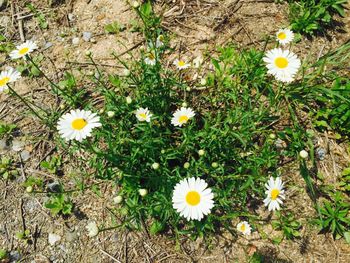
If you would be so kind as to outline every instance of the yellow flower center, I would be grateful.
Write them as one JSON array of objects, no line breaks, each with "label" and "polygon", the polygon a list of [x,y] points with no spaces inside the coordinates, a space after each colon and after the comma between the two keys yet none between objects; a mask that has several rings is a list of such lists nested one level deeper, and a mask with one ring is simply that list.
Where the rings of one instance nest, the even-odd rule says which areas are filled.
[{"label": "yellow flower center", "polygon": [[180,60],[179,62],[178,60],[178,66],[181,67],[185,66],[186,62],[185,64],[185,61]]},{"label": "yellow flower center", "polygon": [[139,116],[144,119],[148,118],[146,117],[148,116],[144,113],[140,113]]},{"label": "yellow flower center", "polygon": [[163,34],[162,36],[161,34],[158,39],[159,39],[159,41],[163,42],[164,38]]},{"label": "yellow flower center", "polygon": [[25,55],[29,50],[29,48],[27,47],[25,47],[21,49],[20,48],[19,53],[21,55]]},{"label": "yellow flower center", "polygon": [[5,77],[1,79],[0,80],[0,86],[5,86],[10,80],[10,78],[9,77]]},{"label": "yellow flower center", "polygon": [[154,54],[153,53],[149,53],[148,56],[148,57],[150,60],[154,60],[155,58]]},{"label": "yellow flower center", "polygon": [[277,67],[282,69],[287,67],[288,65],[288,60],[286,58],[282,57],[279,57],[275,59],[275,64]]},{"label": "yellow flower center", "polygon": [[244,232],[246,228],[245,224],[242,224],[240,228],[241,231]]},{"label": "yellow flower center", "polygon": [[194,206],[198,205],[200,202],[200,196],[198,192],[196,191],[191,191],[187,193],[186,197],[186,201],[189,205]]},{"label": "yellow flower center", "polygon": [[286,33],[282,32],[280,32],[277,37],[281,40],[287,39],[286,38]]},{"label": "yellow flower center", "polygon": [[183,115],[179,117],[179,122],[181,123],[185,123],[189,120],[188,116],[184,115]]},{"label": "yellow flower center", "polygon": [[86,120],[85,120],[81,118],[77,119],[75,119],[72,123],[72,125],[71,123],[73,129],[78,130],[82,130],[87,124]]},{"label": "yellow flower center", "polygon": [[280,191],[277,189],[273,189],[271,192],[271,198],[272,200],[276,200],[278,198]]}]

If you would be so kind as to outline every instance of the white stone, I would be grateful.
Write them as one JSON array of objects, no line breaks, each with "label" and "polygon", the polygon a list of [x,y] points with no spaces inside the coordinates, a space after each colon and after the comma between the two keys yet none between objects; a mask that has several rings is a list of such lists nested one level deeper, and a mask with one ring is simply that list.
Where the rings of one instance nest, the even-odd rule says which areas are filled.
[{"label": "white stone", "polygon": [[72,39],[72,44],[75,45],[79,45],[80,39],[77,37],[76,37]]},{"label": "white stone", "polygon": [[56,242],[60,241],[61,239],[62,238],[58,235],[53,233],[49,233],[48,237],[48,241],[51,246],[54,246]]}]

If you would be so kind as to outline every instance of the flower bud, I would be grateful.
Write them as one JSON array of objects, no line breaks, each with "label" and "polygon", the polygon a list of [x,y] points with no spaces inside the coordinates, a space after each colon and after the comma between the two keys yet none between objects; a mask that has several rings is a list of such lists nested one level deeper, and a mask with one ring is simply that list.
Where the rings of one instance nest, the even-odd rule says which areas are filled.
[{"label": "flower bud", "polygon": [[213,162],[211,165],[213,168],[217,168],[219,166],[217,162]]},{"label": "flower bud", "polygon": [[269,136],[269,138],[273,140],[276,139],[276,135],[273,133],[272,132]]},{"label": "flower bud", "polygon": [[143,197],[147,195],[148,193],[147,189],[140,189],[138,190],[141,197]]},{"label": "flower bud", "polygon": [[87,50],[85,53],[86,56],[90,57],[92,53],[90,50]]},{"label": "flower bud", "polygon": [[29,193],[31,193],[33,191],[33,187],[31,186],[27,186],[26,188],[26,192]]},{"label": "flower bud", "polygon": [[185,102],[183,102],[182,105],[182,107],[187,107],[189,105]]},{"label": "flower bud", "polygon": [[206,85],[207,82],[205,78],[203,78],[200,80],[200,84],[203,86]]},{"label": "flower bud", "polygon": [[304,150],[302,150],[302,152],[301,150],[299,154],[300,156],[300,157],[304,159],[308,158],[308,152]]},{"label": "flower bud", "polygon": [[186,170],[187,169],[190,167],[190,163],[189,162],[185,162],[183,166]]},{"label": "flower bud", "polygon": [[113,202],[116,204],[120,204],[123,200],[123,197],[119,195],[113,198]]},{"label": "flower bud", "polygon": [[114,117],[115,113],[114,111],[108,111],[107,114],[107,116],[111,118]]},{"label": "flower bud", "polygon": [[203,156],[205,153],[206,152],[202,149],[201,148],[198,152],[199,157],[200,156]]},{"label": "flower bud", "polygon": [[126,99],[127,104],[131,104],[132,102],[132,98],[129,96],[127,96]]},{"label": "flower bud", "polygon": [[156,162],[152,164],[152,168],[155,170],[159,169],[160,165],[160,164]]},{"label": "flower bud", "polygon": [[141,4],[137,1],[133,1],[132,5],[133,7],[134,8],[138,8],[140,5]]}]

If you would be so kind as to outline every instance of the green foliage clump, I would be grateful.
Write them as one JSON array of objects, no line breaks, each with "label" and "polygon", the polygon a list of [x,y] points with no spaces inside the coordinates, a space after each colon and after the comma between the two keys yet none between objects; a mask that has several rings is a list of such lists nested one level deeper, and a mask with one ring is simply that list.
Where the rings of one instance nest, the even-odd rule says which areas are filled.
[{"label": "green foliage clump", "polygon": [[332,24],[334,15],[337,14],[343,17],[345,16],[344,6],[347,2],[347,0],[288,0],[289,4],[289,17],[291,28],[294,32],[311,35],[315,34],[316,32],[323,31]]},{"label": "green foliage clump", "polygon": [[339,191],[331,196],[332,200],[330,201],[326,200],[320,210],[321,214],[321,219],[316,220],[316,222],[320,227],[324,231],[331,232],[335,238],[339,238],[345,235],[348,237],[350,229],[350,217],[349,213],[350,209],[350,205],[349,200]]}]

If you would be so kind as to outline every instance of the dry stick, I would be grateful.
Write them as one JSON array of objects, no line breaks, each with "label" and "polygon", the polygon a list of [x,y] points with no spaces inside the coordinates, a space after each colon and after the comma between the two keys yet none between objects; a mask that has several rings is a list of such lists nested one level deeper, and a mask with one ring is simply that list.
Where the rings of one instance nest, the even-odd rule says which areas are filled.
[{"label": "dry stick", "polygon": [[24,170],[23,161],[21,156],[19,152],[18,155],[20,162],[21,173],[24,181],[26,181],[26,176]]},{"label": "dry stick", "polygon": [[128,233],[129,233],[127,229],[125,236],[125,238],[124,245],[125,243],[124,249],[124,253],[125,263],[128,263],[128,245],[127,240],[128,242],[127,236],[128,238]]},{"label": "dry stick", "polygon": [[144,41],[143,39],[142,41],[141,41],[137,43],[133,46],[125,51],[120,53],[121,54],[116,55],[115,58],[118,58],[128,53],[136,48],[141,45]]},{"label": "dry stick", "polygon": [[39,234],[38,226],[39,225],[35,224],[35,228],[33,236],[34,240],[33,241],[33,245],[34,251],[36,250],[37,246],[37,241]]},{"label": "dry stick", "polygon": [[24,215],[23,210],[23,200],[21,197],[20,208],[20,212],[22,223],[23,232],[27,231],[26,230],[26,227]]},{"label": "dry stick", "polygon": [[[25,40],[23,25],[23,19],[20,20],[17,20],[18,24],[19,34],[20,32],[20,38],[23,43]],[[17,5],[16,8],[16,12],[19,13],[19,9]],[[18,16],[17,14],[16,16]]]},{"label": "dry stick", "polygon": [[[83,67],[92,66],[94,66],[94,64],[90,62],[80,62],[70,61],[65,62],[68,64],[79,65]],[[98,66],[110,67],[121,68],[125,68],[118,65],[101,64],[100,64],[95,64]]]},{"label": "dry stick", "polygon": [[168,255],[158,260],[158,262],[160,262],[164,261],[164,260],[169,258],[172,257],[177,256],[177,254],[171,254],[169,255]]},{"label": "dry stick", "polygon": [[114,257],[104,250],[102,249],[100,249],[101,252],[110,258],[114,261],[120,263],[122,262],[120,261]]}]

